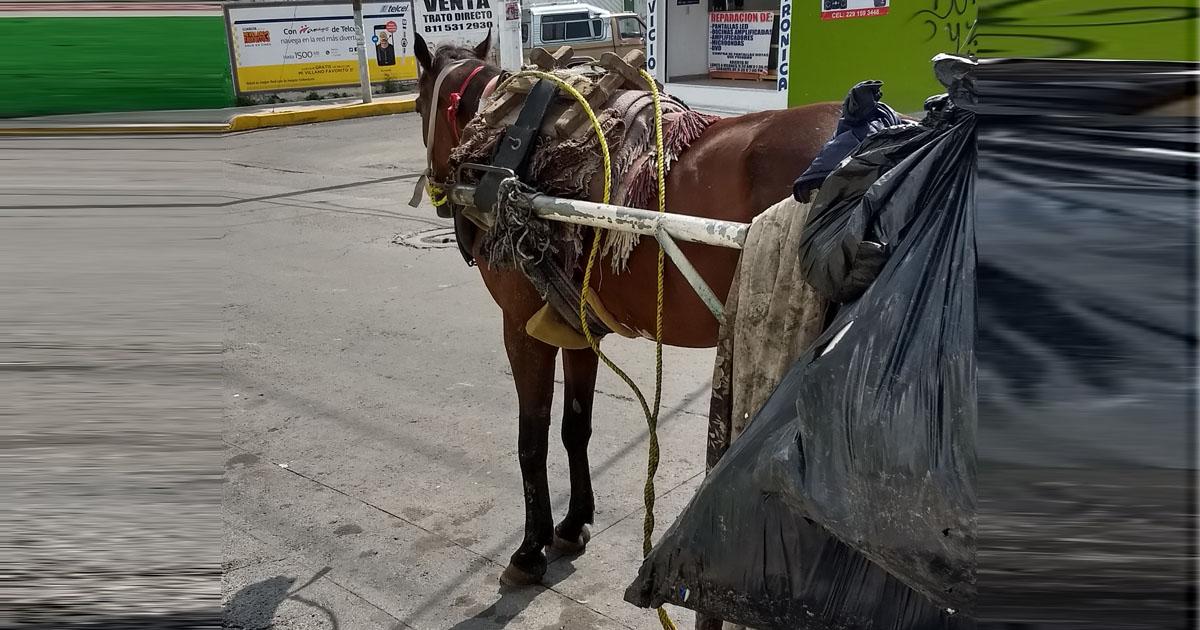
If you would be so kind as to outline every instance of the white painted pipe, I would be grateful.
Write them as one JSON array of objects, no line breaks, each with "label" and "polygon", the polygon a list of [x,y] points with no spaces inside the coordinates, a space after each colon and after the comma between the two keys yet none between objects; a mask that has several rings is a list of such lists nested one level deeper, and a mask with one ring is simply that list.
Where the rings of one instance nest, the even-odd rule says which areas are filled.
[{"label": "white painted pipe", "polygon": [[[553,197],[541,194],[518,196],[518,201],[526,203],[540,217],[550,220],[652,236],[656,236],[660,228],[677,240],[737,249],[742,249],[750,224],[716,220],[593,202]],[[474,202],[475,187],[468,185],[455,185],[449,192],[449,199],[457,205],[471,206]]]},{"label": "white painted pipe", "polygon": [[725,322],[723,304],[670,236],[664,231],[660,231],[655,235],[665,253],[692,287],[698,296],[716,319],[719,324],[723,326]]}]

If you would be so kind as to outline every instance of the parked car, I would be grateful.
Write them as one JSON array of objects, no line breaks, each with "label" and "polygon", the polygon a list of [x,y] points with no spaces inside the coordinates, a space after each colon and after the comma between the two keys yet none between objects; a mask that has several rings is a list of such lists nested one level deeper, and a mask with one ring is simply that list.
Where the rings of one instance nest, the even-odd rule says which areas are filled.
[{"label": "parked car", "polygon": [[553,52],[565,44],[573,47],[577,57],[589,57],[598,59],[603,52],[612,52],[622,56],[632,50],[645,47],[645,25],[635,13],[613,13],[592,5],[581,3],[562,4],[526,7],[522,12],[521,36],[525,59],[528,63],[530,50],[541,47]]}]

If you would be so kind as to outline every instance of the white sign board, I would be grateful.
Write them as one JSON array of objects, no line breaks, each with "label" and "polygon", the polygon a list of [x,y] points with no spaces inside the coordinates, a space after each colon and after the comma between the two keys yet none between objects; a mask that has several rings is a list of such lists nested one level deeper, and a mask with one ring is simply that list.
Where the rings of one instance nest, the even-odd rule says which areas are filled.
[{"label": "white sign board", "polygon": [[[496,37],[499,23],[507,3],[503,0],[414,0],[416,5],[416,32],[423,36],[431,50],[441,45],[450,44],[471,48],[475,47],[491,34],[493,41],[491,48],[494,59],[497,52]],[[517,20],[519,29],[519,5],[517,11]]]},{"label": "white sign board", "polygon": [[790,50],[792,15],[792,0],[780,0],[778,51],[778,63],[776,80],[778,92],[788,93],[788,81],[790,58]]},{"label": "white sign board", "polygon": [[740,11],[736,12],[711,12],[710,20],[708,63],[710,73],[768,74],[769,63],[772,35],[775,13],[771,11]]},{"label": "white sign board", "polygon": [[660,80],[665,81],[665,77],[658,70],[659,65],[658,60],[659,45],[657,36],[658,32],[658,14],[659,0],[647,0],[647,19],[646,44],[647,48],[646,53],[646,62],[647,70],[654,76]]},{"label": "white sign board", "polygon": [[889,11],[889,0],[819,0],[821,4],[821,19],[826,20],[873,17],[887,15]]},{"label": "white sign board", "polygon": [[[225,9],[235,81],[238,92],[285,91],[359,85],[356,33],[352,5],[348,0],[328,2],[228,4]],[[417,78],[413,32],[414,22],[411,2],[364,2],[364,34],[371,82],[412,81]]]}]

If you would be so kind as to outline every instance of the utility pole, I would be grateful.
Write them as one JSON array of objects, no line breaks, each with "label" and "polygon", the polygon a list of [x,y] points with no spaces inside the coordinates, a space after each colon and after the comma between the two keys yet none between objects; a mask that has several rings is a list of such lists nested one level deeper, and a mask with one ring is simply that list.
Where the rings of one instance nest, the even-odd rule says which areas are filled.
[{"label": "utility pole", "polygon": [[366,48],[365,32],[363,18],[362,0],[353,0],[353,9],[356,32],[356,37],[360,79],[362,91],[362,98],[364,103],[371,103],[373,99]]}]

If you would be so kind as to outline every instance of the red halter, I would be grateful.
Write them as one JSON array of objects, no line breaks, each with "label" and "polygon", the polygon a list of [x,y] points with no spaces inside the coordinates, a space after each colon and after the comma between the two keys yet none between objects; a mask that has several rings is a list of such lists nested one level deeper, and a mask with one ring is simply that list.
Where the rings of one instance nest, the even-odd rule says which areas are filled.
[{"label": "red halter", "polygon": [[485,64],[480,64],[466,77],[459,89],[449,95],[450,103],[445,111],[446,117],[454,136],[454,141],[456,145],[459,141],[459,129],[457,123],[457,115],[461,99],[463,95],[476,75],[485,67]]}]

